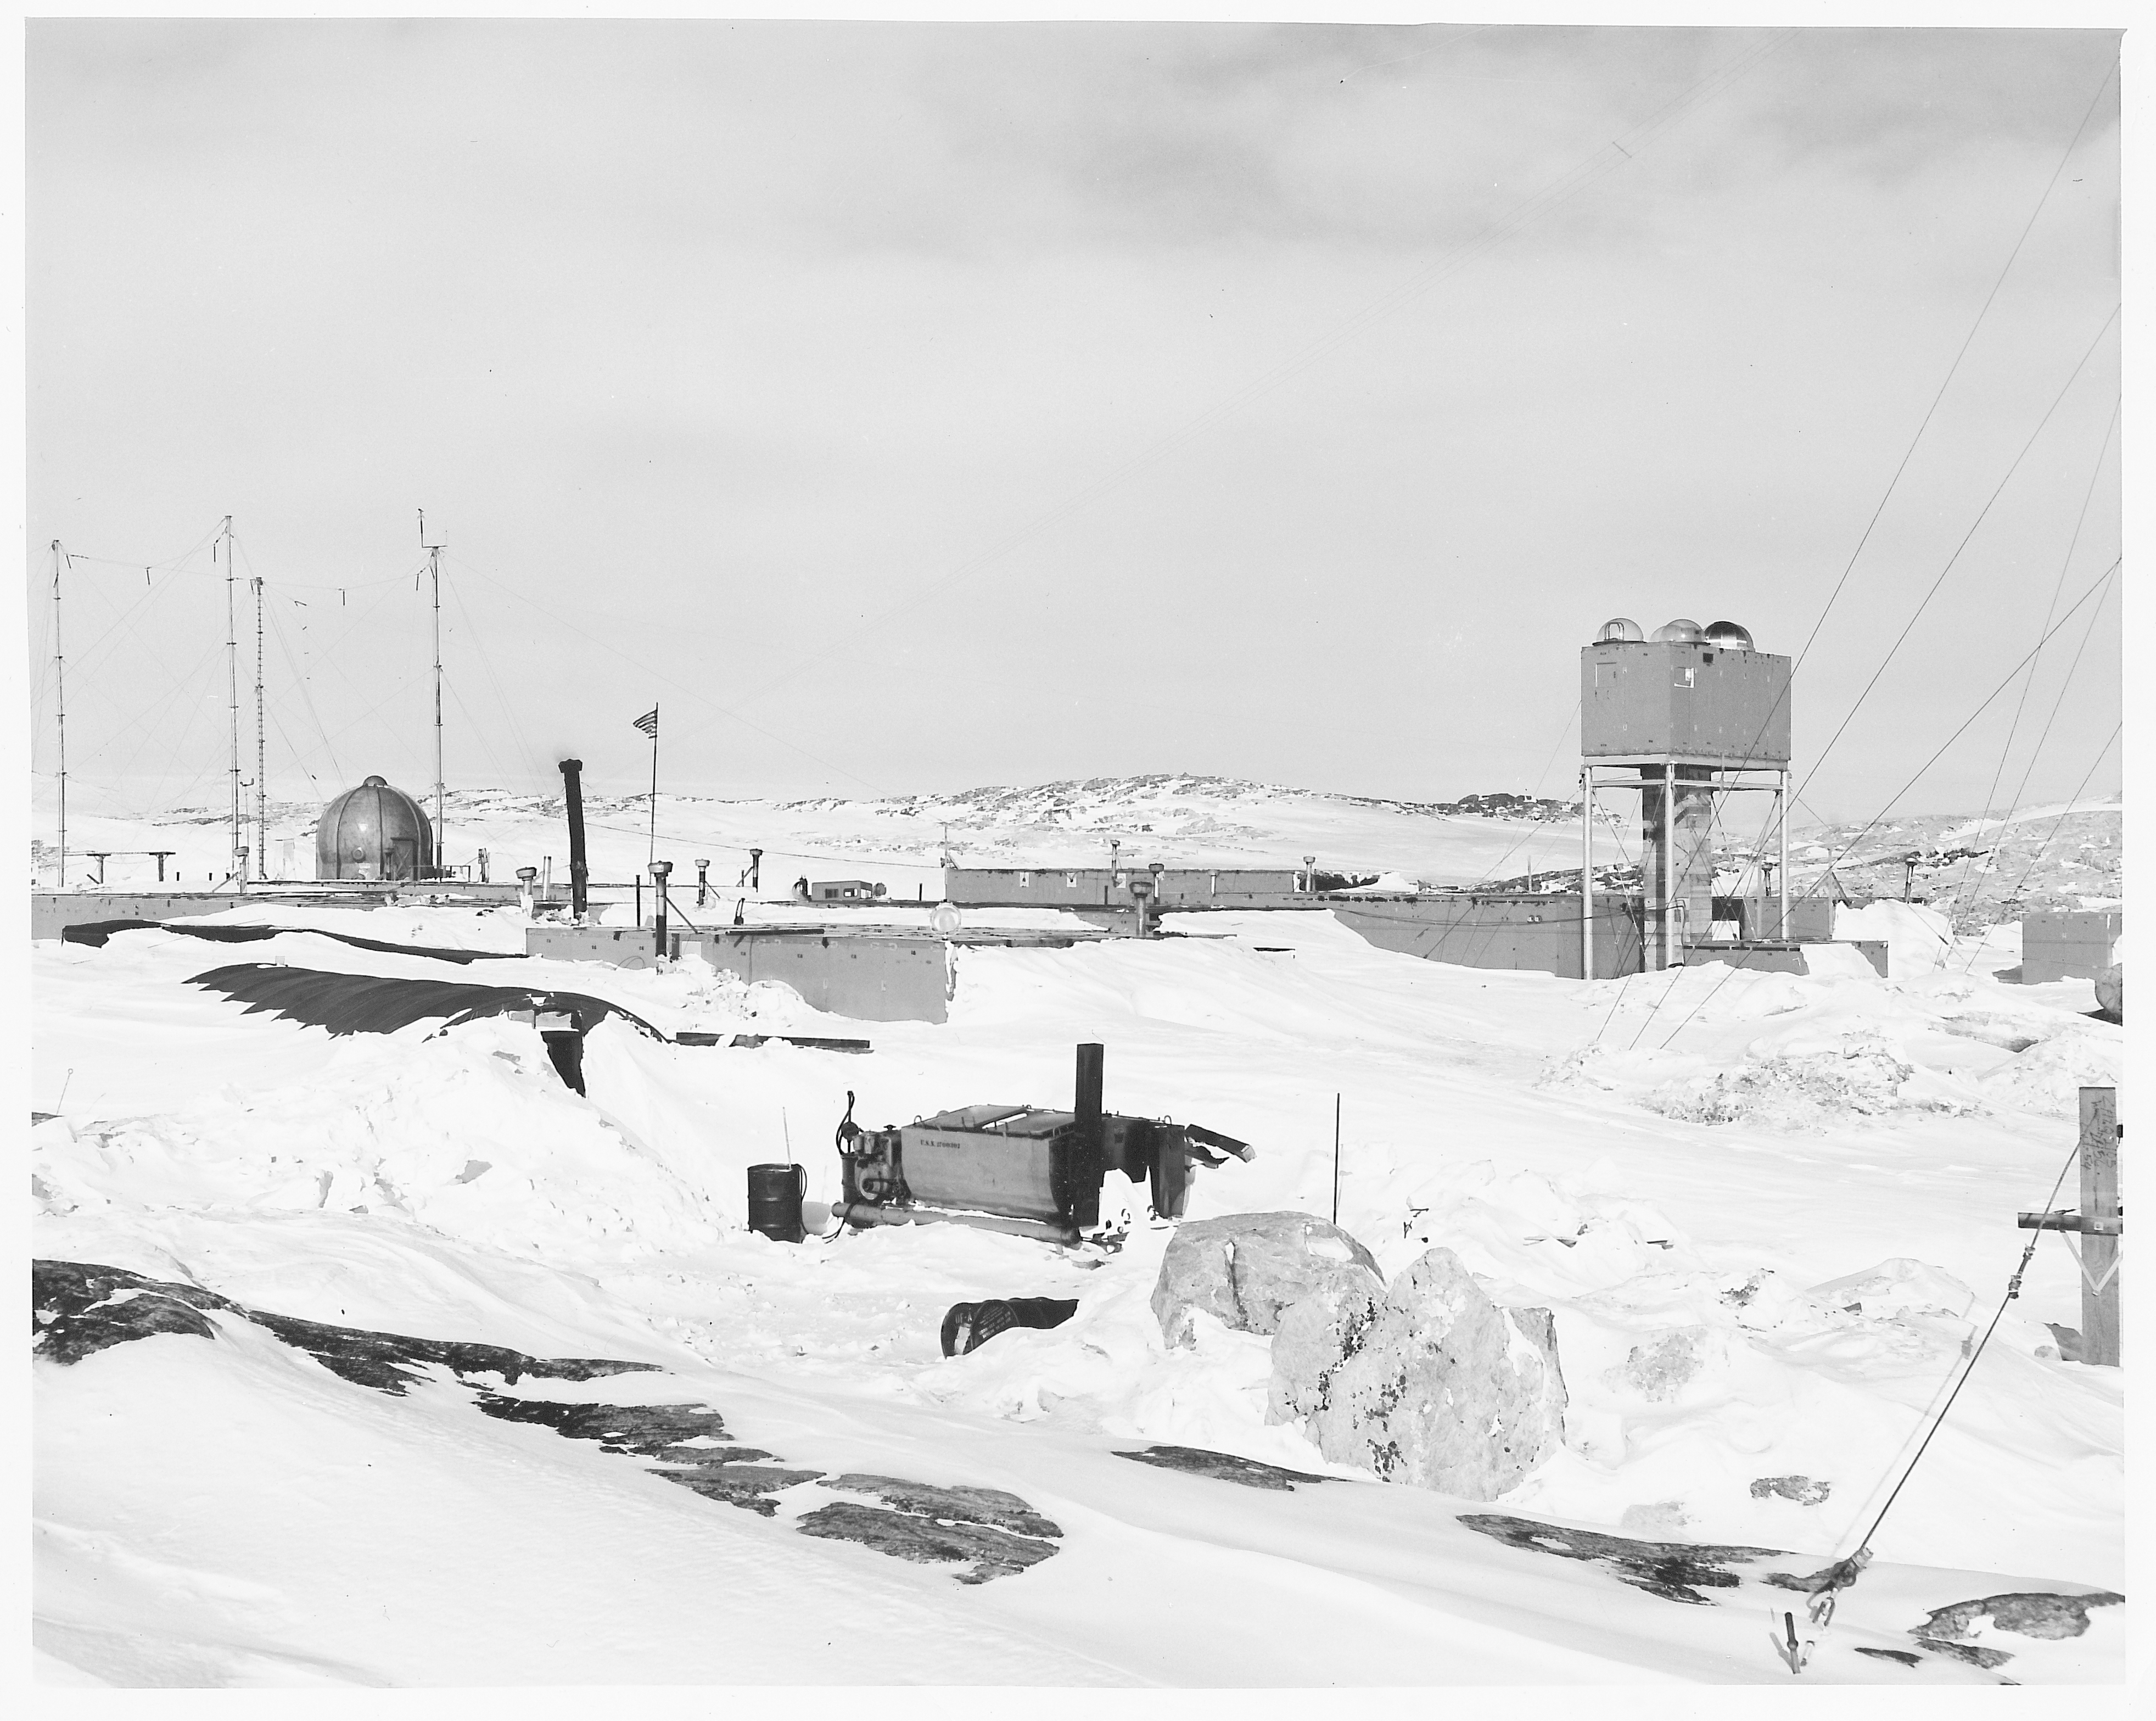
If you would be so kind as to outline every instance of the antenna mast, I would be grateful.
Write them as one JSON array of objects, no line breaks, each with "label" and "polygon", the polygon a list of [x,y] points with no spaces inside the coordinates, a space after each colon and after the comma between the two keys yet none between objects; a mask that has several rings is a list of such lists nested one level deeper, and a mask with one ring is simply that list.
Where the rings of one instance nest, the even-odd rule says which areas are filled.
[{"label": "antenna mast", "polygon": [[439,553],[444,545],[427,543],[423,509],[418,511],[421,546],[428,551],[432,587],[433,674],[434,716],[434,778],[435,867],[437,876],[447,875],[444,777],[443,758],[443,684],[440,646]]},{"label": "antenna mast", "polygon": [[228,690],[231,867],[244,885],[244,870],[240,858],[242,829],[242,809],[237,667],[236,614],[236,579],[232,552],[231,516],[223,516],[220,532],[226,573],[228,624],[227,655]]},{"label": "antenna mast", "polygon": [[257,742],[256,814],[256,850],[257,879],[266,880],[266,737],[264,722],[264,581],[257,576],[252,579],[255,605],[256,657],[254,688]]},{"label": "antenna mast", "polygon": [[61,630],[62,568],[64,553],[59,540],[53,540],[51,547],[53,556],[53,616],[59,753],[58,777],[59,794],[59,866],[55,888],[65,888],[67,857],[66,768],[64,709],[64,660]]}]

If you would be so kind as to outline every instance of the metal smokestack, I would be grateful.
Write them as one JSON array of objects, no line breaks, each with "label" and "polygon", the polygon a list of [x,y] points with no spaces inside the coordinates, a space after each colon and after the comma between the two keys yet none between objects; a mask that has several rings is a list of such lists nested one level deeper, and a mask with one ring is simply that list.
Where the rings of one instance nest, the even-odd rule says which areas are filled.
[{"label": "metal smokestack", "polygon": [[668,896],[667,885],[672,866],[671,860],[654,860],[648,867],[654,882],[655,955],[663,960],[670,956],[668,922]]},{"label": "metal smokestack", "polygon": [[563,779],[569,837],[569,863],[573,918],[581,922],[586,917],[588,907],[588,873],[580,780],[581,760],[567,759],[559,762]]}]

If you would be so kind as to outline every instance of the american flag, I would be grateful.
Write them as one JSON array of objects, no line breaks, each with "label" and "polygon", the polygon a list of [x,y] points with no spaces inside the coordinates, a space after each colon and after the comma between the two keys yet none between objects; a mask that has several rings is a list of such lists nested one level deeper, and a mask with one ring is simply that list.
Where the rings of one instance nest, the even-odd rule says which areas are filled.
[{"label": "american flag", "polygon": [[659,707],[655,705],[650,712],[634,720],[634,726],[655,742],[657,738],[659,727]]}]

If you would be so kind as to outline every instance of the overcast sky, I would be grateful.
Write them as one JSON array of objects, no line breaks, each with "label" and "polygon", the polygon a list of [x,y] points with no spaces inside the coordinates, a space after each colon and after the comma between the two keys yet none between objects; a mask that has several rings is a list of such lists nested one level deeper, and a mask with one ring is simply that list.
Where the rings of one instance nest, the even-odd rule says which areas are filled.
[{"label": "overcast sky", "polygon": [[[443,542],[449,783],[542,788],[572,749],[600,790],[640,790],[649,754],[631,720],[659,701],[665,785],[708,792],[886,793],[1173,769],[1421,799],[1502,788],[1563,794],[1577,766],[1578,650],[1607,617],[1732,619],[1794,656],[1856,559],[1797,677],[1795,744],[1811,809],[1863,817],[1897,790],[2119,555],[2117,37],[2108,33],[1153,26],[33,22],[28,36],[30,542],[64,543],[71,771],[123,802],[223,804],[227,703],[218,517],[234,516],[240,574],[265,580],[274,792],[326,794],[374,771],[418,792],[432,778],[427,609],[415,510]],[[2086,603],[1901,804],[1953,811],[2008,798],[2043,734],[2022,800],[2117,788],[2120,645],[2116,583]],[[51,768],[49,555],[28,579],[38,768]],[[1969,543],[1830,753],[1820,755],[1965,537]],[[242,588],[243,702],[252,718],[252,603]]]}]

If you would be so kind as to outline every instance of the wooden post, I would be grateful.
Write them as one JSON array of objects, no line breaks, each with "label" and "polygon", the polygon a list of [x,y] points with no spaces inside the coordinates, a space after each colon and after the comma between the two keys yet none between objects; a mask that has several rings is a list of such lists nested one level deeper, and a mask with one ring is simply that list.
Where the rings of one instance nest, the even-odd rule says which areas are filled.
[{"label": "wooden post", "polygon": [[[2118,1367],[2122,1359],[2120,1236],[2085,1230],[2081,1239],[2082,1355],[2086,1364]],[[2092,1220],[2117,1222],[2121,1215],[2116,1089],[2109,1087],[2084,1087],[2079,1090],[2080,1113],[2081,1213],[2084,1224]]]}]

